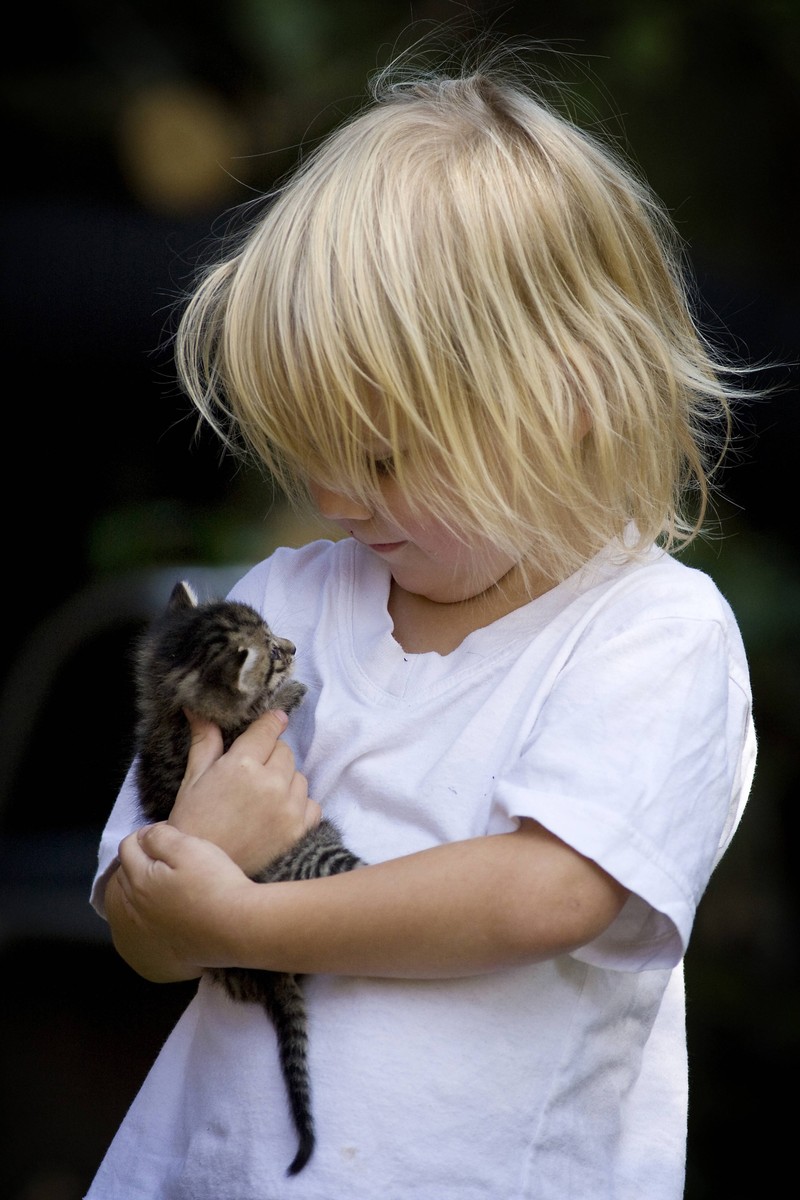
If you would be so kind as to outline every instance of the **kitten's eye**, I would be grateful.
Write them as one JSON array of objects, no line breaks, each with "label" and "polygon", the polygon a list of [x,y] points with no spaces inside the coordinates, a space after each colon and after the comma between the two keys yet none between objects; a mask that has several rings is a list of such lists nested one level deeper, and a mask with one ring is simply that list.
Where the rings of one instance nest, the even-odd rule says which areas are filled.
[{"label": "kitten's eye", "polygon": [[270,657],[272,661],[277,661],[281,660],[283,656],[281,651],[279,647],[273,646],[270,652]]}]

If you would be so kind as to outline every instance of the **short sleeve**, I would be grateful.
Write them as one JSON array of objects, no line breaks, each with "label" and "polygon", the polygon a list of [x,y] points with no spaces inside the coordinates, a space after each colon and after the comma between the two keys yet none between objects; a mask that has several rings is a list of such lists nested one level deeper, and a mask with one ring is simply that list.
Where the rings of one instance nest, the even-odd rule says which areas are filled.
[{"label": "short sleeve", "polygon": [[90,894],[90,904],[105,920],[105,889],[109,876],[118,863],[118,847],[123,838],[144,823],[138,806],[137,795],[133,780],[133,768],[131,767],[122,786],[102,834],[98,852],[98,863]]},{"label": "short sleeve", "polygon": [[598,938],[575,953],[591,964],[625,970],[673,967],[685,953],[699,900],[739,818],[752,778],[755,749],[747,671],[740,645],[731,646],[731,629],[719,621],[665,618],[646,620],[575,651],[558,676],[535,721],[519,761],[498,787],[497,803],[510,818],[532,817],[586,857],[595,861],[632,892],[617,920]]}]

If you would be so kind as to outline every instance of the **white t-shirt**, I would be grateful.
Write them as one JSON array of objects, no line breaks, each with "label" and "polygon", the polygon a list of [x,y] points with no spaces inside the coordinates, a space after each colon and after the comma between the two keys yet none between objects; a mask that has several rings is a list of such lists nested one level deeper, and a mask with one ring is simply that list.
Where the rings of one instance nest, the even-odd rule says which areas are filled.
[{"label": "white t-shirt", "polygon": [[[739,818],[751,783],[755,754],[747,665],[734,617],[711,580],[653,548],[644,562],[625,563],[614,546],[547,594],[471,635],[450,655],[406,653],[392,637],[387,565],[350,539],[277,552],[246,575],[232,594],[261,610],[275,630],[298,645],[296,675],[310,687],[286,734],[314,797],[340,826],[351,849],[372,863],[453,840],[514,830],[520,817],[533,817],[630,888],[632,895],[607,933],[571,955],[478,977],[424,981],[316,976],[306,978],[317,1151],[298,1177],[286,1178],[296,1147],[270,1025],[258,1006],[236,1003],[205,979],[155,1062],[88,1192],[89,1200],[676,1200],[683,1194],[687,1092],[682,963],[698,902]],[[123,837],[138,823],[133,792],[126,782],[103,835],[92,903],[102,912],[102,884]]]}]

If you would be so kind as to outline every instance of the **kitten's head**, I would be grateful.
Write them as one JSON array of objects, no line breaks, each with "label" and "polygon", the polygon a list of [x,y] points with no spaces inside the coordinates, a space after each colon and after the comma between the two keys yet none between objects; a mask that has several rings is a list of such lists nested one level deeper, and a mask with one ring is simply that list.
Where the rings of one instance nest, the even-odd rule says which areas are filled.
[{"label": "kitten's head", "polygon": [[225,729],[252,719],[266,709],[277,690],[290,676],[296,648],[290,641],[275,636],[258,612],[250,606],[239,601],[217,600],[200,603],[188,582],[180,581],[174,587],[163,615],[155,621],[140,645],[138,661],[140,685],[154,688],[160,700],[179,708],[188,708]]}]

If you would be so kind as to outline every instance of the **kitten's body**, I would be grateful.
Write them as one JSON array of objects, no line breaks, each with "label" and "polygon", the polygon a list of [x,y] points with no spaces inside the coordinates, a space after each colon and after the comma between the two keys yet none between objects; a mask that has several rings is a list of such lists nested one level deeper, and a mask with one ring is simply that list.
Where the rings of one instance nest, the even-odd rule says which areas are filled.
[{"label": "kitten's body", "polygon": [[[256,717],[271,708],[291,712],[303,699],[307,687],[289,677],[296,647],[274,635],[254,608],[238,602],[221,600],[198,605],[192,590],[183,582],[176,584],[164,613],[147,629],[137,648],[135,677],[137,694],[136,775],[141,811],[149,823],[167,819],[184,774],[190,742],[184,707],[214,722],[222,731],[225,750]],[[287,1173],[296,1174],[307,1163],[315,1144],[307,1064],[306,1008],[298,976],[256,969],[228,968],[208,972],[236,1000],[260,1003],[274,1024],[293,1119],[299,1136],[299,1149]],[[259,882],[295,880],[338,873],[359,866],[363,861],[345,848],[333,823],[323,820],[291,848],[252,876]]]}]

